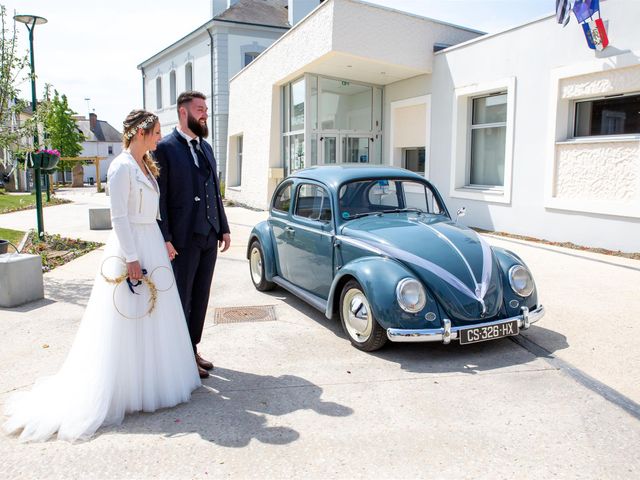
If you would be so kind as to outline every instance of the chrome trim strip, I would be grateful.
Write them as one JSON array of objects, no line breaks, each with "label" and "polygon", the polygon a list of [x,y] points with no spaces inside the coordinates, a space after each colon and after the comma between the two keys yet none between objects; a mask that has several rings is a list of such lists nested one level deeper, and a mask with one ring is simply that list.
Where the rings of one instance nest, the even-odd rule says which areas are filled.
[{"label": "chrome trim strip", "polygon": [[300,229],[314,233],[325,236],[332,237],[334,236],[332,232],[326,232],[322,230],[313,228],[299,223],[287,222],[286,222],[288,227],[295,228],[300,228]]},{"label": "chrome trim strip", "polygon": [[325,314],[327,301],[295,285],[281,277],[274,275],[272,281],[309,304]]},{"label": "chrome trim strip", "polygon": [[[326,232],[320,228],[316,228],[296,222],[292,222],[291,220],[283,218],[278,218],[278,221],[282,222],[286,226],[284,227],[298,228],[302,230],[306,230],[308,232],[316,233],[319,235],[323,235],[326,237],[332,237],[334,236],[332,227],[330,232]],[[318,222],[319,226],[323,222]],[[300,218],[304,219],[304,217],[295,217]]]},{"label": "chrome trim strip", "polygon": [[451,323],[449,319],[443,319],[443,327],[435,329],[409,329],[387,328],[387,335],[388,339],[395,342],[441,342],[447,345],[452,340],[456,340],[460,337],[458,331],[472,328],[496,325],[517,320],[520,329],[525,330],[532,324],[537,322],[545,315],[545,307],[541,305],[535,310],[529,311],[527,307],[522,307],[522,314],[509,318],[461,327],[451,327]]}]

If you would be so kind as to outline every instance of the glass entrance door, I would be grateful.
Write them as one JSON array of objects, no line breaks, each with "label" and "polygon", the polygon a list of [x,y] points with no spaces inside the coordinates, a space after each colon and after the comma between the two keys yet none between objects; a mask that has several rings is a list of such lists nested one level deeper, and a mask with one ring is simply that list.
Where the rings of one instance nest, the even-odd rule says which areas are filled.
[{"label": "glass entrance door", "polygon": [[342,140],[343,150],[342,163],[369,163],[369,147],[371,139],[367,136],[363,137],[344,136]]},{"label": "glass entrance door", "polygon": [[370,135],[336,134],[329,134],[320,136],[321,152],[322,165],[328,165],[344,163],[370,163],[370,145],[372,137]]},{"label": "glass entrance door", "polygon": [[338,158],[339,152],[337,147],[338,143],[338,135],[326,135],[321,137],[321,163],[325,165],[330,165],[335,164],[339,162]]}]

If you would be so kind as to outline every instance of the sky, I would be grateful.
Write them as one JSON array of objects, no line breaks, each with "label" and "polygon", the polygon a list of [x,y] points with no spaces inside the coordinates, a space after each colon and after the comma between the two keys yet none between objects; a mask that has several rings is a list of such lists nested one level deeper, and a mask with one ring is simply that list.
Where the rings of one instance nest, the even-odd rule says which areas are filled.
[{"label": "sky", "polygon": [[[87,115],[90,110],[120,130],[122,121],[133,108],[142,108],[142,77],[137,65],[173,43],[206,22],[210,16],[210,0],[106,0],[0,0],[7,10],[7,16],[10,20],[14,14],[29,14],[45,17],[49,23],[36,26],[34,33],[34,61],[37,79],[37,93],[40,98],[46,82],[68,97],[70,107],[79,114]],[[369,2],[491,33],[554,13],[555,0],[368,0]],[[27,27],[23,24],[16,25],[21,50],[28,52],[29,44]],[[30,82],[26,81],[18,86],[24,99],[30,100]]]}]

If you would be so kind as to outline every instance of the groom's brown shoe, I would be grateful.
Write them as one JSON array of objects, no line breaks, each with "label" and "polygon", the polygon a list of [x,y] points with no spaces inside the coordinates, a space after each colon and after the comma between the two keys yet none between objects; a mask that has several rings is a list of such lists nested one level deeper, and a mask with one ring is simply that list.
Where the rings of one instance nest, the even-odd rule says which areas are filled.
[{"label": "groom's brown shoe", "polygon": [[214,366],[211,362],[204,359],[197,353],[195,355],[196,362],[199,367],[206,370],[211,370],[215,367]]},{"label": "groom's brown shoe", "polygon": [[207,370],[204,369],[198,365],[197,366],[198,371],[200,379],[205,379],[209,377],[210,376]]}]

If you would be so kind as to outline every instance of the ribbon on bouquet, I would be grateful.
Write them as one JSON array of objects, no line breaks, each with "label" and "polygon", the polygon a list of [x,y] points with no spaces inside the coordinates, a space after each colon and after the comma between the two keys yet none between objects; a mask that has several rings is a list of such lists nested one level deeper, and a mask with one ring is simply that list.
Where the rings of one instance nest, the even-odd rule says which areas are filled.
[{"label": "ribbon on bouquet", "polygon": [[[128,276],[126,279],[126,284],[127,282],[130,291],[134,294],[139,295],[136,291],[135,293],[134,287],[136,287],[142,284],[142,280],[138,280],[136,284],[133,284],[130,278]],[[147,271],[146,269],[142,269],[143,278],[147,275]]]},{"label": "ribbon on bouquet", "polygon": [[170,289],[173,285],[173,274],[172,277],[172,283],[166,289],[159,289],[152,279],[153,274],[158,270],[164,268],[170,270],[165,266],[160,266],[153,269],[149,275],[146,269],[142,269],[143,277],[135,283],[129,278],[127,271],[116,277],[109,277],[104,272],[104,265],[106,261],[112,258],[119,259],[126,265],[125,259],[118,256],[111,256],[104,259],[100,269],[100,273],[103,279],[108,283],[116,287],[124,282],[126,283],[131,293],[135,295],[140,295],[133,289],[143,284],[147,286],[150,296],[147,309],[141,316],[129,316],[124,314],[118,307],[116,301],[116,295],[117,287],[113,291],[113,302],[115,310],[123,317],[129,319],[139,319],[151,314],[155,310],[158,292],[164,292]]},{"label": "ribbon on bouquet", "polygon": [[479,240],[482,248],[483,262],[481,282],[477,282],[469,264],[461,252],[445,235],[431,227],[426,225],[433,230],[455,250],[464,262],[469,272],[475,286],[475,291],[471,289],[458,278],[442,267],[432,262],[407,251],[380,242],[366,241],[344,236],[337,237],[340,241],[375,253],[379,255],[416,265],[432,273],[451,286],[468,297],[477,301],[481,304],[484,314],[487,310],[484,300],[489,284],[492,273],[492,255],[490,246],[479,236]]}]

